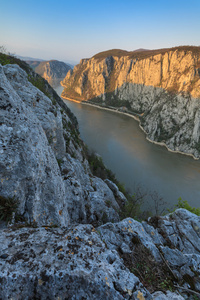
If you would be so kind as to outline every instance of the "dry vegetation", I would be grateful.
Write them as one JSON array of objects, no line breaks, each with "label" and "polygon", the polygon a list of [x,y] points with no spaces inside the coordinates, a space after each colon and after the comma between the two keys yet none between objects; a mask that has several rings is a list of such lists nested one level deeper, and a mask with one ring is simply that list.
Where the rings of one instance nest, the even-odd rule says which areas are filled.
[{"label": "dry vegetation", "polygon": [[109,56],[116,56],[118,57],[127,56],[131,59],[139,59],[139,60],[143,59],[159,54],[164,54],[167,52],[178,50],[181,51],[185,51],[185,53],[190,51],[195,54],[200,55],[200,47],[194,46],[180,46],[178,47],[168,48],[152,50],[131,51],[127,51],[118,49],[114,49],[102,52],[99,53],[93,56],[93,58],[98,59],[104,59]]}]

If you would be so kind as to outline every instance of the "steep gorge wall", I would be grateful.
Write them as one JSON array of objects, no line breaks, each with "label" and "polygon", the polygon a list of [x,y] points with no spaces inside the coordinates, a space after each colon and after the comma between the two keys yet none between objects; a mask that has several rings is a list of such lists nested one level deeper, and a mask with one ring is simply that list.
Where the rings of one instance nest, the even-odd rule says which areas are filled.
[{"label": "steep gorge wall", "polygon": [[137,113],[140,117],[141,126],[146,131],[147,136],[150,140],[165,144],[172,150],[191,154],[198,158],[200,154],[199,136],[200,132],[199,124],[200,106],[200,48],[191,49],[186,47],[184,49],[178,48],[159,53],[142,58],[140,56],[131,58],[131,55],[123,56],[111,56],[104,58],[97,56],[90,59],[85,59],[71,71],[67,75],[62,84],[65,88],[61,96],[78,100],[91,100],[101,104],[115,106],[127,106],[130,111]]},{"label": "steep gorge wall", "polygon": [[[27,73],[17,65],[0,66],[0,204],[2,217],[2,199],[14,198],[18,200],[18,214],[22,217],[7,226],[0,221],[0,299],[94,299],[117,299],[175,300],[195,299],[186,292],[200,293],[199,277],[200,273],[200,217],[181,208],[166,216],[149,218],[146,222],[141,223],[131,218],[127,218],[119,222],[119,206],[116,200],[120,202],[127,200],[110,180],[103,180],[92,175],[84,151],[84,145],[79,136],[76,119],[67,107],[51,88],[46,81],[42,80],[44,84],[43,89],[48,96],[30,83],[30,76],[35,84],[39,75]],[[182,297],[179,292],[184,292]]]},{"label": "steep gorge wall", "polygon": [[50,60],[52,61],[47,61],[41,62],[36,66],[35,71],[37,73],[41,76],[46,80],[47,80],[49,84],[53,87],[57,87],[60,83],[65,77],[68,71],[71,70],[71,67],[63,62],[54,60]]},{"label": "steep gorge wall", "polygon": [[49,98],[29,82],[27,73],[17,65],[0,66],[0,179],[0,196],[7,199],[15,197],[18,201],[18,214],[30,223],[41,225],[59,225],[66,226],[71,223],[103,223],[102,219],[119,221],[119,206],[112,191],[104,181],[92,175],[84,150],[84,143],[80,140],[78,131],[75,125],[74,116],[60,98],[51,96],[54,92],[47,83]]},{"label": "steep gorge wall", "polygon": [[[74,71],[70,71],[62,83],[66,88],[65,92],[67,96],[67,89],[71,86],[84,101],[92,97],[99,96],[107,92],[113,92],[121,87],[125,83],[141,84],[148,86],[160,87],[169,91],[180,92],[189,92],[192,97],[196,98],[200,97],[200,57],[199,53],[183,50],[175,49],[162,54],[157,54],[143,59],[137,58],[132,59],[128,56],[116,57],[118,56],[111,56],[104,58],[94,58],[81,60],[79,65],[75,66]],[[89,90],[85,89],[89,86]]]}]

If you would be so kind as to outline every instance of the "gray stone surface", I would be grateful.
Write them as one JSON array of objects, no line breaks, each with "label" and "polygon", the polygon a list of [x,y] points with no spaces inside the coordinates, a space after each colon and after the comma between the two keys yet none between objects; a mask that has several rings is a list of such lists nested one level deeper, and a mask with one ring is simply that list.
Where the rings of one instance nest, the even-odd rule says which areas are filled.
[{"label": "gray stone surface", "polygon": [[[4,241],[0,246],[0,280],[2,284],[0,288],[0,298],[9,299],[23,293],[23,299],[37,298],[44,299],[55,299],[59,296],[62,300],[66,295],[74,299],[98,299],[176,299],[180,300],[189,298],[188,294],[184,293],[184,298],[176,293],[168,291],[164,292],[158,291],[151,295],[144,287],[130,265],[130,271],[124,259],[129,255],[134,260],[134,249],[139,244],[148,250],[154,258],[156,264],[161,265],[163,257],[174,273],[179,285],[184,284],[185,288],[199,291],[200,255],[183,253],[177,249],[172,249],[165,245],[161,246],[154,244],[153,230],[150,234],[146,232],[144,225],[132,219],[128,218],[118,223],[107,223],[95,229],[92,225],[73,225],[66,228],[53,228],[49,226],[34,228],[19,228],[15,225],[9,228],[0,230],[0,240]],[[174,220],[179,215],[187,215],[188,226],[196,217],[184,210],[174,212],[171,216]],[[169,216],[160,218],[165,221]],[[173,225],[177,225],[175,220]],[[159,224],[157,230],[160,230]]]},{"label": "gray stone surface", "polygon": [[78,160],[73,158],[69,155],[67,155],[63,162],[61,169],[62,170],[65,187],[69,213],[71,222],[76,223],[91,223],[96,226],[106,222],[110,220],[115,222],[119,221],[119,207],[112,192],[104,181],[99,178],[93,176],[85,171],[83,164]]},{"label": "gray stone surface", "polygon": [[6,258],[0,258],[0,298],[5,299],[64,299],[83,299],[129,299],[133,293],[146,295],[145,299],[151,299],[150,295],[142,286],[137,277],[124,267],[123,262],[116,251],[108,249],[98,233],[91,225],[79,225],[68,229],[36,228],[24,228],[17,230],[8,229],[0,231],[0,240],[6,241],[0,244],[0,255],[6,255]]},{"label": "gray stone surface", "polygon": [[[169,286],[169,277],[181,286],[200,292],[200,218],[184,209],[179,209],[165,216],[151,218],[141,223],[130,218],[119,221],[119,201],[122,205],[127,201],[113,182],[95,177],[91,174],[87,160],[84,158],[83,145],[69,115],[67,114],[64,106],[54,103],[28,81],[26,73],[16,65],[0,67],[0,196],[7,197],[15,196],[19,203],[18,213],[25,217],[28,224],[22,222],[6,228],[5,223],[0,223],[0,299],[82,299],[183,299],[180,295],[170,292],[162,293],[162,283]],[[151,295],[148,289],[153,293],[149,284],[146,289],[146,273],[141,275],[140,270],[135,267],[140,254],[140,249],[147,266],[150,262],[154,272],[166,272],[167,280],[157,285],[158,292]],[[184,298],[190,298],[185,291]]]},{"label": "gray stone surface", "polygon": [[104,239],[109,249],[114,249],[119,250],[123,253],[131,253],[134,245],[136,242],[140,243],[146,248],[150,250],[156,261],[161,261],[161,258],[159,252],[152,239],[150,235],[147,234],[141,223],[131,218],[128,218],[116,224],[108,223],[98,228],[101,235],[102,239]]},{"label": "gray stone surface", "polygon": [[159,292],[156,292],[152,295],[154,300],[183,300],[186,299],[179,294],[174,293],[169,291],[165,294],[163,292],[157,291]]},{"label": "gray stone surface", "polygon": [[116,184],[115,184],[111,181],[107,179],[104,180],[105,182],[112,191],[115,197],[115,198],[121,206],[125,205],[127,202],[127,200],[123,193],[119,191],[119,189]]},{"label": "gray stone surface", "polygon": [[200,131],[199,121],[200,109],[199,99],[193,98],[188,94],[180,94],[170,93],[161,88],[129,83],[125,83],[117,89],[117,95],[120,100],[124,100],[128,99],[133,110],[136,111],[142,112],[142,116],[140,124],[142,129],[144,130],[149,140],[163,144],[165,144],[170,150],[177,151],[193,155],[194,157],[199,158],[199,151],[197,145],[199,141]]},{"label": "gray stone surface", "polygon": [[49,144],[52,148],[57,157],[62,157],[65,153],[65,143],[63,135],[63,131],[62,116],[60,110],[54,105],[53,105],[51,100],[46,96],[37,88],[28,81],[28,77],[25,71],[22,70],[19,66],[15,65],[7,65],[3,67],[4,73],[7,79],[13,88],[20,98],[24,103],[35,115],[41,123],[43,129],[49,142]]},{"label": "gray stone surface", "polygon": [[170,214],[163,217],[159,217],[155,223],[155,219],[149,219],[149,222],[154,225],[156,231],[160,237],[160,242],[162,239],[162,243],[158,244],[158,248],[161,254],[173,273],[175,277],[178,281],[185,281],[187,282],[186,286],[196,290],[196,291],[200,292],[199,277],[200,279],[200,245],[199,247],[200,239],[199,231],[200,225],[200,217],[184,209],[177,209],[176,211]]},{"label": "gray stone surface", "polygon": [[[0,115],[0,175],[1,181],[0,190],[0,194],[5,197],[14,197],[19,200],[19,213],[27,218],[30,223],[34,221],[40,224],[56,224],[69,225],[69,219],[65,200],[65,188],[57,162],[54,153],[49,145],[48,141],[40,121],[30,108],[20,97],[16,92],[5,75],[2,67],[0,65],[0,104],[1,108]],[[19,70],[19,66],[11,66],[10,77],[16,78],[17,82],[22,78],[27,77],[23,70]],[[64,210],[64,218],[59,215],[60,210]],[[43,95],[46,101],[51,102],[48,98]],[[9,73],[9,66],[4,69]]]},{"label": "gray stone surface", "polygon": [[27,74],[17,65],[5,65],[1,70],[1,116],[0,162],[1,166],[0,173],[1,178],[0,195],[7,197],[11,197],[15,196],[20,202],[19,213],[25,217],[30,222],[35,222],[46,225],[52,224],[61,225],[67,225],[71,222],[76,223],[92,223],[101,224],[106,221],[119,221],[118,211],[119,207],[112,192],[108,187],[101,179],[93,177],[89,169],[88,163],[83,157],[83,153],[82,145],[77,132],[72,123],[69,117],[55,100],[55,103],[29,82]]}]

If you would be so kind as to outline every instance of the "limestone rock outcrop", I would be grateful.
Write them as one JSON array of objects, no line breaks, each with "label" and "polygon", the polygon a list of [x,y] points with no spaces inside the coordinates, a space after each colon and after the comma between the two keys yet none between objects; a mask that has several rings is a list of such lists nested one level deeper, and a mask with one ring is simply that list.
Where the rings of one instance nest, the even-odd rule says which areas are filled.
[{"label": "limestone rock outcrop", "polygon": [[0,299],[18,299],[22,300],[37,299],[144,299],[148,300],[173,299],[192,299],[192,293],[200,294],[200,217],[182,209],[161,217],[153,217],[142,223],[130,218],[120,221],[119,216],[120,204],[124,205],[128,201],[111,180],[103,180],[92,175],[84,151],[84,145],[79,136],[76,118],[45,81],[43,89],[46,95],[28,81],[33,74],[28,74],[17,65],[7,65],[0,68],[0,199],[17,199],[18,206],[12,221],[8,226],[0,220]]},{"label": "limestone rock outcrop", "polygon": [[120,55],[115,53],[115,50],[108,51],[108,54],[104,53],[100,53],[89,59],[82,59],[79,65],[75,66],[73,71],[69,71],[62,83],[66,88],[63,94],[68,94],[68,88],[71,87],[76,91],[83,100],[87,100],[89,95],[91,97],[98,97],[105,93],[113,92],[120,88],[125,83],[129,83],[141,85],[159,87],[169,91],[190,93],[193,98],[200,98],[200,47],[176,47],[178,48],[164,49],[153,51],[138,52],[134,54],[130,52]]},{"label": "limestone rock outcrop", "polygon": [[[73,299],[146,299],[162,300],[169,299],[195,299],[187,294],[184,289],[200,292],[200,249],[199,245],[200,241],[199,231],[200,227],[200,218],[180,208],[172,214],[162,217],[150,219],[142,224],[130,218],[124,220],[118,223],[108,223],[97,228],[90,225],[79,225],[66,228],[37,227],[33,228],[18,228],[12,227],[0,231],[0,239],[5,242],[0,244],[0,297],[4,299],[16,298],[21,299],[31,299],[35,298],[42,299],[62,299],[66,297]],[[170,291],[164,293],[158,290],[166,286],[171,289],[180,285],[184,290],[176,288],[179,293]],[[147,290],[148,286],[152,294]]]},{"label": "limestone rock outcrop", "polygon": [[67,64],[63,62],[55,60],[51,60],[49,61],[44,61],[40,62],[28,61],[26,62],[28,63],[33,67],[35,72],[41,76],[46,80],[47,80],[49,84],[53,87],[55,87],[59,85],[60,83],[65,77],[68,71],[71,70],[71,67]]},{"label": "limestone rock outcrop", "polygon": [[[118,213],[119,207],[112,192],[107,185],[99,178],[95,178],[91,173],[87,161],[84,157],[83,144],[79,138],[77,129],[73,124],[68,114],[68,109],[65,109],[65,104],[59,105],[63,101],[57,96],[60,100],[50,99],[29,82],[27,74],[17,65],[7,65],[0,68],[0,77],[1,81],[0,92],[0,104],[1,108],[0,121],[0,176],[1,180],[0,191],[0,196],[11,198],[15,197],[19,202],[19,206],[18,213],[30,222],[35,222],[41,225],[48,225],[52,224],[66,226],[70,223],[77,222],[89,223],[89,220],[97,224],[101,224],[103,218],[108,221],[119,221]],[[107,200],[111,204],[108,207]]]},{"label": "limestone rock outcrop", "polygon": [[129,112],[136,115],[140,120],[140,125],[145,131],[149,140],[164,144],[171,150],[193,155],[196,159],[200,157],[200,146],[199,142],[200,130],[199,122],[200,104],[200,47],[178,47],[170,49],[163,49],[155,51],[135,52],[122,52],[114,50],[98,54],[90,59],[81,60],[80,64],[75,66],[74,70],[69,72],[65,78],[61,83],[65,88],[62,94],[63,98],[69,98],[82,101],[87,100],[103,105],[108,105],[114,107],[121,107],[126,106]]}]

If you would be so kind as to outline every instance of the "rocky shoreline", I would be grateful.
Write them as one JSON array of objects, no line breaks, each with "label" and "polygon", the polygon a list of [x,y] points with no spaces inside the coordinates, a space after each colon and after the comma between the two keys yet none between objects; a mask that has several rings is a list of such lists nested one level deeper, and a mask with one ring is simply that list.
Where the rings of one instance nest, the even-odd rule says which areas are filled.
[{"label": "rocky shoreline", "polygon": [[120,111],[116,108],[110,107],[104,107],[101,105],[85,101],[80,101],[70,98],[64,97],[62,96],[63,99],[74,102],[84,104],[82,105],[87,105],[99,108],[103,110],[113,111],[117,113],[125,115],[132,118],[137,121],[139,122],[139,126],[141,130],[145,133],[146,137],[146,140],[150,142],[159,146],[165,147],[169,152],[180,154],[192,157],[195,160],[200,160],[192,154],[187,153],[176,150],[173,150],[169,148],[166,144],[162,142],[158,142],[154,141],[149,138],[148,139],[147,133],[143,127],[141,126],[140,119],[138,116],[134,116],[133,113],[131,113]]},{"label": "rocky shoreline", "polygon": [[200,70],[199,66],[200,60],[200,47],[177,47],[171,49],[159,50],[150,52],[133,54],[129,53],[117,53],[113,50],[103,53],[98,54],[89,59],[84,59],[75,67],[73,71],[69,72],[62,82],[62,86],[64,87],[63,96],[71,98],[78,98],[81,100],[88,100],[97,99],[108,106],[124,106],[142,115],[140,119],[140,124],[145,132],[148,139],[161,145],[165,144],[169,150],[178,153],[185,153],[192,156],[198,160],[200,156],[200,92]]}]

